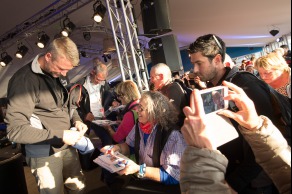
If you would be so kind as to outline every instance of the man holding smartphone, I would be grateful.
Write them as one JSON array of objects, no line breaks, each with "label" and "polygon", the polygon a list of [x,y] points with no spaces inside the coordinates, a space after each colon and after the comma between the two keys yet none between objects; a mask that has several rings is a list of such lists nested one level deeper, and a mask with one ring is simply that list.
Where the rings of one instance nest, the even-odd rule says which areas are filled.
[{"label": "man holding smartphone", "polygon": [[[193,43],[189,47],[189,51],[191,63],[194,65],[194,74],[199,77],[201,81],[208,82],[207,88],[221,85],[224,80],[230,81],[231,77],[233,83],[242,88],[254,103],[258,114],[267,116],[274,122],[276,121],[273,112],[273,107],[270,101],[269,91],[265,89],[264,85],[260,80],[253,76],[248,74],[239,74],[233,78],[233,76],[240,70],[236,67],[231,68],[224,66],[224,61],[226,50],[225,43],[217,36],[213,34],[209,34],[200,37]],[[229,161],[226,174],[226,180],[233,190],[240,194],[243,193],[256,193],[260,191],[264,193],[270,192],[277,193],[272,181],[268,179],[261,167],[255,161],[253,153],[247,142],[241,136],[217,148],[228,158]],[[234,120],[233,122],[235,127],[239,126]]]}]

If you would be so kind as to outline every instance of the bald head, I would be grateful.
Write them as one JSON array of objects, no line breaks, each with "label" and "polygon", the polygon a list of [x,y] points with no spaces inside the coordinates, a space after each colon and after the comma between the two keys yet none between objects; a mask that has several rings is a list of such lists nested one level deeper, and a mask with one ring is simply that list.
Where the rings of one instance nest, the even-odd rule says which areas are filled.
[{"label": "bald head", "polygon": [[154,84],[155,90],[159,90],[160,89],[167,84],[167,82],[171,81],[172,79],[172,74],[170,69],[167,65],[163,63],[160,63],[152,67],[150,73],[151,82]]}]

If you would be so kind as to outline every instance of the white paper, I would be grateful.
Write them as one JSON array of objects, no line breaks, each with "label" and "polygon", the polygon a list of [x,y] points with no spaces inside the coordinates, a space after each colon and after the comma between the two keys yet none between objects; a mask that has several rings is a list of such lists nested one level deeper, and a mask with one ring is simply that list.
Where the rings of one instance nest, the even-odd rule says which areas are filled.
[{"label": "white paper", "polygon": [[208,124],[208,128],[210,137],[214,139],[212,140],[216,142],[215,144],[217,148],[218,147],[232,140],[237,138],[239,135],[235,128],[228,117],[221,116],[215,113],[211,113],[206,115],[206,120]]}]

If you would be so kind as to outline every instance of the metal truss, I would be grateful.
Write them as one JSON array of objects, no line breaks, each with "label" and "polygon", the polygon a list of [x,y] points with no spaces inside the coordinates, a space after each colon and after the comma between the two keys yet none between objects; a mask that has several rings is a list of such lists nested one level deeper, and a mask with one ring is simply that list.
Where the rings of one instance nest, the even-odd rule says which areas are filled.
[{"label": "metal truss", "polygon": [[94,0],[56,0],[51,4],[34,15],[28,19],[24,21],[18,25],[1,36],[0,37],[0,44],[2,49],[4,50],[8,48],[13,45],[16,39],[21,40],[33,35],[39,31],[39,30],[49,26],[59,20],[66,15],[68,15],[84,6],[93,1]]},{"label": "metal truss", "polygon": [[[124,82],[128,78],[136,82],[141,91],[145,90],[149,90],[147,74],[146,73],[147,69],[144,57],[144,51],[140,48],[140,44],[137,33],[137,26],[134,19],[132,10],[133,8],[130,0],[105,0],[107,6],[109,19],[111,27],[116,48],[117,55],[120,66],[121,75]],[[133,72],[135,72],[135,77],[133,77]],[[125,72],[128,76],[126,78]]]}]

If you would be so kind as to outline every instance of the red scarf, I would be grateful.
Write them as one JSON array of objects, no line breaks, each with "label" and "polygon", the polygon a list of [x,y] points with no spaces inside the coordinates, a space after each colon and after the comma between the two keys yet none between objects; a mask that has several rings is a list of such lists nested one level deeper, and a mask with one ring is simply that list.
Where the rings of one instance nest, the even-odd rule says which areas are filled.
[{"label": "red scarf", "polygon": [[144,134],[150,134],[152,131],[153,125],[149,122],[148,122],[145,124],[139,123],[139,126],[141,130],[142,130]]}]

